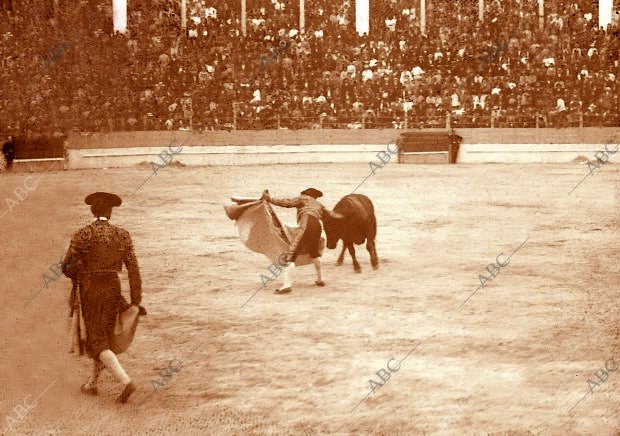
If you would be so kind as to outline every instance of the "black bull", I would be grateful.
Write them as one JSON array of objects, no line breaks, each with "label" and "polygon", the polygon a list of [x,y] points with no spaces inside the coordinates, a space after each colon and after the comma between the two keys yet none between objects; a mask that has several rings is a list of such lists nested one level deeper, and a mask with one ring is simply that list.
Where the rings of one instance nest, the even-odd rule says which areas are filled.
[{"label": "black bull", "polygon": [[336,264],[341,265],[344,258],[345,249],[348,249],[353,261],[354,268],[356,272],[360,272],[361,268],[356,258],[354,244],[360,245],[366,241],[366,247],[370,255],[373,268],[378,268],[378,259],[375,246],[375,239],[377,231],[377,227],[373,204],[369,198],[360,194],[349,194],[342,198],[334,207],[334,211],[343,216],[342,218],[336,218],[326,217],[324,220],[324,226],[327,238],[327,247],[330,249],[335,249],[339,240],[343,239],[343,247]]}]

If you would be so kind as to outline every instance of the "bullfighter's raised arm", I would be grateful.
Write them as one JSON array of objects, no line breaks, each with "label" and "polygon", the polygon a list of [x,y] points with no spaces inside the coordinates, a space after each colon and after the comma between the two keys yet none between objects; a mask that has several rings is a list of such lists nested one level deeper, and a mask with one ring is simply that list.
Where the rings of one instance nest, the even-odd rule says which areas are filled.
[{"label": "bullfighter's raised arm", "polygon": [[268,190],[265,190],[262,195],[261,199],[265,200],[277,206],[289,208],[298,207],[302,206],[302,200],[301,196],[290,198],[274,198],[270,195]]}]

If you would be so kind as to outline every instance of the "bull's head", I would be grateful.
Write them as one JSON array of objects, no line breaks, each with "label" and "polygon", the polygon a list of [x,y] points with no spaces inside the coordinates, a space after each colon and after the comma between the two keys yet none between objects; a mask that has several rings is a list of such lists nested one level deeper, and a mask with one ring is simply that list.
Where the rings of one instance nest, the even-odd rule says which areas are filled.
[{"label": "bull's head", "polygon": [[324,216],[323,221],[327,240],[326,243],[328,249],[335,249],[341,236],[342,231],[341,229],[343,224],[345,220],[345,216],[336,212],[331,212],[331,214],[326,213]]}]

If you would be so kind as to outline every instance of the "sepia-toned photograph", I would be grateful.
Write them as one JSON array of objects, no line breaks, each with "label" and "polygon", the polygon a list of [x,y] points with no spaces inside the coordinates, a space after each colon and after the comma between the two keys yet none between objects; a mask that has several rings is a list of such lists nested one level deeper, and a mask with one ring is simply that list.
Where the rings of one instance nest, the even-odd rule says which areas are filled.
[{"label": "sepia-toned photograph", "polygon": [[347,435],[620,436],[620,0],[0,0],[0,435]]}]

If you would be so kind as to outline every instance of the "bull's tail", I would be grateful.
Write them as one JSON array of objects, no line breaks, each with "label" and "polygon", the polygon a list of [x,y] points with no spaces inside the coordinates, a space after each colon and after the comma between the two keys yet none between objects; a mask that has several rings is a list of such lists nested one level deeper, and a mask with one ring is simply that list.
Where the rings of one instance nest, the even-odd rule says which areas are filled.
[{"label": "bull's tail", "polygon": [[372,237],[373,241],[376,237],[377,233],[377,225],[375,212],[372,203],[370,203],[371,207],[371,214],[372,212],[371,223]]}]

